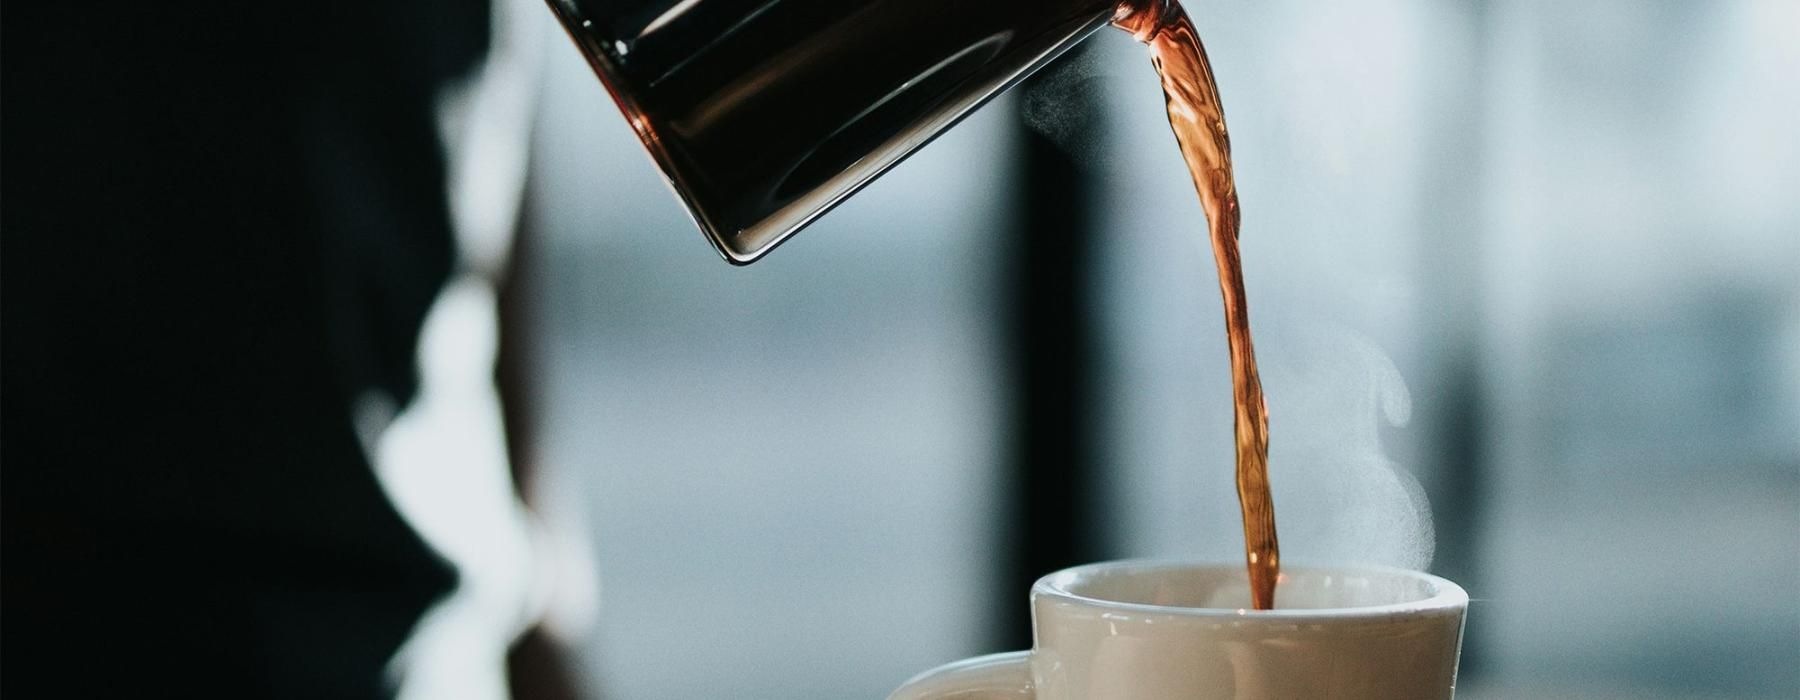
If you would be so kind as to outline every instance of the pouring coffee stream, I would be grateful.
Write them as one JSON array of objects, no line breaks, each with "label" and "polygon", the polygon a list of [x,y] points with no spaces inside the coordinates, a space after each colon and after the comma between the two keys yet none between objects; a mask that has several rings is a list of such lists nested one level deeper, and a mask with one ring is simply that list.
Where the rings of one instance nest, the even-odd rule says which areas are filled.
[{"label": "pouring coffee stream", "polygon": [[550,7],[614,98],[701,230],[727,260],[738,265],[753,262],[987,101],[1098,29],[1112,23],[1148,45],[1164,88],[1169,118],[1207,216],[1224,305],[1234,390],[1237,488],[1245,527],[1247,564],[1254,608],[1271,609],[1280,561],[1267,474],[1267,417],[1249,329],[1238,247],[1239,216],[1227,134],[1210,65],[1193,24],[1174,0],[988,0],[979,3],[927,0],[548,0]]},{"label": "pouring coffee stream", "polygon": [[1153,63],[1162,81],[1170,121],[1206,215],[1223,304],[1233,383],[1236,480],[1244,531],[1246,559],[1253,608],[1260,610],[1272,609],[1280,567],[1273,501],[1267,474],[1268,442],[1267,411],[1252,341],[1238,241],[1240,218],[1228,133],[1213,72],[1202,43],[1192,23],[1178,4],[1171,2],[1159,13],[1148,10],[1123,16],[1115,24],[1151,46]]}]

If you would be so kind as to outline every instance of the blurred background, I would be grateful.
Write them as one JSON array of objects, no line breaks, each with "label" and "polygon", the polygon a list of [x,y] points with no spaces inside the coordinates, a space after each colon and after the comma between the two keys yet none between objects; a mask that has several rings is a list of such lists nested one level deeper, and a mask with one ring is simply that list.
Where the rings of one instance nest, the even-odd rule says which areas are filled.
[{"label": "blurred background", "polygon": [[[1461,691],[1468,698],[1800,698],[1800,110],[1800,4],[1784,0],[1522,2],[1198,0],[1187,4],[1209,46],[1231,124],[1244,214],[1243,255],[1272,418],[1272,472],[1287,559],[1421,565],[1463,583],[1472,596]],[[953,659],[1026,645],[1025,588],[1033,577],[1072,562],[1139,556],[1238,560],[1241,544],[1232,482],[1229,382],[1216,282],[1200,211],[1168,129],[1145,48],[1110,30],[968,120],[760,263],[732,269],[708,250],[598,82],[543,12],[545,66],[527,207],[536,235],[525,264],[542,336],[535,359],[549,388],[542,414],[543,493],[587,536],[568,552],[599,572],[598,612],[580,637],[586,683],[605,698],[775,697],[881,697],[911,674]]]}]

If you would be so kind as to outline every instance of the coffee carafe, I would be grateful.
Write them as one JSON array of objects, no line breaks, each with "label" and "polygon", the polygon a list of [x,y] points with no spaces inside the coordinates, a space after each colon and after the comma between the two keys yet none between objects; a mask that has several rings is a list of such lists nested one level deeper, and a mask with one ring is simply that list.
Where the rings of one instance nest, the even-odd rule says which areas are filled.
[{"label": "coffee carafe", "polygon": [[968,113],[1105,24],[1161,0],[847,0],[548,0],[549,5],[599,76],[701,230],[726,259],[735,264],[749,264],[944,131]]}]

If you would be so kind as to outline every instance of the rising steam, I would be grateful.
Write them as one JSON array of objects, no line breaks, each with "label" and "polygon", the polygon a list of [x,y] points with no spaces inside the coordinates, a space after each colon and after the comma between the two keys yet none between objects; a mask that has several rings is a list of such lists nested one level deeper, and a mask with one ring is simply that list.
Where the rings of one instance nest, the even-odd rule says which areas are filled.
[{"label": "rising steam", "polygon": [[1037,74],[1022,95],[1021,113],[1026,126],[1049,140],[1078,163],[1084,165],[1096,162],[1102,148],[1105,91],[1109,77],[1105,70],[1109,62],[1099,60],[1092,52],[1082,51],[1063,57]]},{"label": "rising steam", "polygon": [[1430,565],[1435,541],[1430,509],[1420,484],[1409,472],[1387,457],[1381,441],[1384,426],[1403,427],[1411,417],[1411,401],[1397,367],[1371,340],[1347,330],[1313,323],[1300,330],[1275,327],[1266,342],[1260,336],[1271,416],[1271,467],[1284,559],[1294,562],[1332,562],[1378,564],[1421,570]]}]

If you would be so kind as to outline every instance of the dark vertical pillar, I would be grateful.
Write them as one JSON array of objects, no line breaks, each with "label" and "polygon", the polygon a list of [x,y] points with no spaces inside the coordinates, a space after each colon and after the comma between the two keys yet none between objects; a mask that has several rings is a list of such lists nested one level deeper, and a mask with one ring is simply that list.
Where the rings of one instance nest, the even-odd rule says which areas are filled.
[{"label": "dark vertical pillar", "polygon": [[[997,633],[1000,649],[1023,649],[1031,644],[1027,591],[1037,578],[1050,571],[1099,558],[1102,547],[1096,537],[1095,486],[1098,475],[1095,439],[1095,326],[1092,254],[1094,239],[1094,189],[1090,174],[1054,142],[1027,126],[1019,130],[1022,135],[1017,159],[1014,227],[1006,249],[1010,322],[1008,351],[1012,397],[1010,449],[1003,489],[1013,500],[1004,507],[1008,560],[995,594],[1001,617]],[[1058,106],[1095,115],[1093,104]],[[1029,81],[1020,94],[1037,88]],[[1066,93],[1058,98],[1082,99]]]},{"label": "dark vertical pillar", "polygon": [[[1435,109],[1421,138],[1434,157],[1424,165],[1419,282],[1427,300],[1417,324],[1424,355],[1422,381],[1415,381],[1417,427],[1421,434],[1417,468],[1433,508],[1436,543],[1433,571],[1463,585],[1475,599],[1482,597],[1480,563],[1487,490],[1485,451],[1488,397],[1484,384],[1481,314],[1481,191],[1483,184],[1486,61],[1488,3],[1480,0],[1463,4],[1459,13],[1433,39],[1426,52],[1440,57],[1428,87]],[[1461,667],[1464,679],[1481,674],[1484,656],[1479,606],[1471,608]]]}]

